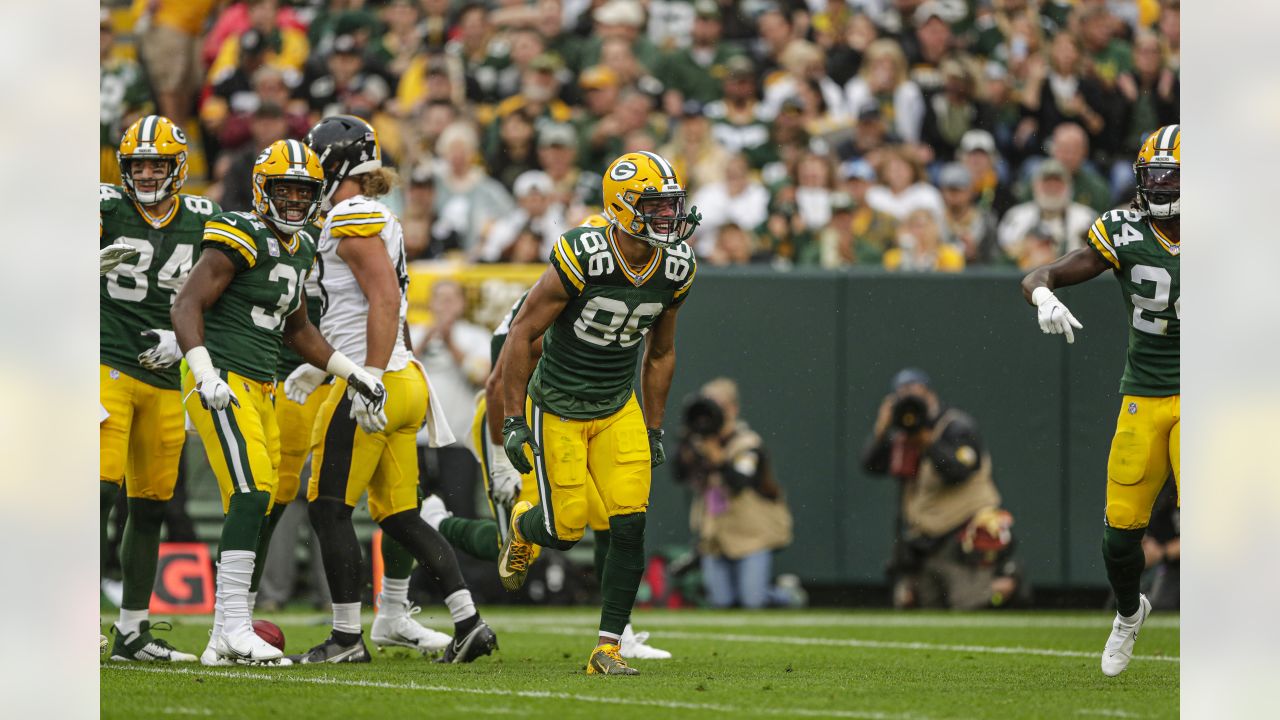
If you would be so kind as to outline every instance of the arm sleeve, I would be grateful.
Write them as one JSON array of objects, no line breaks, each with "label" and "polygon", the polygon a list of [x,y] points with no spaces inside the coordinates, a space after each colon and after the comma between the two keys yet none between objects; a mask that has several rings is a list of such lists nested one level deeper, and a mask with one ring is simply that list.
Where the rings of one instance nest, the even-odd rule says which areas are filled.
[{"label": "arm sleeve", "polygon": [[982,442],[971,419],[965,418],[958,418],[949,423],[940,435],[924,454],[933,463],[948,484],[957,484],[965,480],[982,466],[983,448]]}]

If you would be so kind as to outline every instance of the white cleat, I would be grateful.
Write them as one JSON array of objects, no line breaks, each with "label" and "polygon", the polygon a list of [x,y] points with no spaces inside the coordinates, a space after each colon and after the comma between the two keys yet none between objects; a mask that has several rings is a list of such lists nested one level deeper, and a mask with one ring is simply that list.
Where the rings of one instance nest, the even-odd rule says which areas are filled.
[{"label": "white cleat", "polygon": [[1134,645],[1140,628],[1151,612],[1151,605],[1145,595],[1140,595],[1140,605],[1136,622],[1130,624],[1123,622],[1118,614],[1113,623],[1113,628],[1105,646],[1101,661],[1101,668],[1104,675],[1111,677],[1117,676],[1126,669],[1132,657]]},{"label": "white cleat", "polygon": [[235,664],[273,666],[292,665],[291,661],[284,657],[283,652],[263,640],[247,626],[242,631],[234,634],[220,633],[215,640],[215,653],[218,658]]},{"label": "white cleat", "polygon": [[404,647],[416,650],[426,655],[434,655],[443,651],[452,640],[451,636],[424,626],[411,617],[421,612],[421,608],[406,603],[395,613],[384,612],[387,608],[387,602],[381,605],[371,628],[370,638],[375,645],[381,649],[387,647]]},{"label": "white cleat", "polygon": [[201,665],[214,667],[231,666],[236,664],[230,659],[219,656],[214,645],[208,645],[202,653],[199,659]]},{"label": "white cleat", "polygon": [[646,631],[638,633],[634,632],[632,625],[627,624],[620,639],[620,653],[624,658],[654,660],[670,659],[673,655],[668,651],[662,650],[646,644],[650,634]]},{"label": "white cleat", "polygon": [[420,510],[420,515],[425,522],[434,529],[438,531],[442,520],[452,516],[452,513],[448,511],[442,499],[437,495],[432,494],[426,497],[422,502]]}]

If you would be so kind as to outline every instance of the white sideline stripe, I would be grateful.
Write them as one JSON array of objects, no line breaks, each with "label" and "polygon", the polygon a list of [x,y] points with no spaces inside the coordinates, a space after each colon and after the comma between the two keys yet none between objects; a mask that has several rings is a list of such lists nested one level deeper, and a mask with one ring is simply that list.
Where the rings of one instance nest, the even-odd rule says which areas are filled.
[{"label": "white sideline stripe", "polygon": [[360,687],[487,696],[573,701],[611,705],[647,706],[671,709],[703,711],[730,714],[777,716],[832,717],[871,720],[929,720],[915,713],[889,714],[874,711],[826,710],[795,708],[779,709],[659,700],[625,699],[616,695],[598,696],[560,692],[524,690],[520,691],[458,687],[377,681],[343,679],[320,675],[316,676],[292,675],[289,670],[283,669],[268,673],[179,668],[173,669],[113,664],[101,666],[108,670],[143,672],[225,678],[235,680],[264,680],[270,682],[278,682]]},{"label": "white sideline stripe", "polygon": [[[827,638],[811,638],[780,636],[702,633],[674,631],[663,631],[660,639],[683,639],[705,641],[743,642],[761,644],[810,645],[881,649],[918,650],[1057,657],[1098,658],[1101,652],[1058,650],[1045,648],[939,644],[920,642],[906,642]],[[523,630],[518,628],[504,628],[503,632],[521,634],[579,635],[583,631],[573,628],[551,628]],[[1135,655],[1132,660],[1151,660],[1180,663],[1180,657]]]},{"label": "white sideline stripe", "polygon": [[1127,718],[1141,718],[1147,716],[1122,710],[1106,709],[1077,709],[1076,715],[1097,716]]},{"label": "white sideline stripe", "polygon": [[159,709],[160,714],[183,715],[193,715],[210,716],[214,714],[211,710],[204,708],[167,707],[166,707]]}]

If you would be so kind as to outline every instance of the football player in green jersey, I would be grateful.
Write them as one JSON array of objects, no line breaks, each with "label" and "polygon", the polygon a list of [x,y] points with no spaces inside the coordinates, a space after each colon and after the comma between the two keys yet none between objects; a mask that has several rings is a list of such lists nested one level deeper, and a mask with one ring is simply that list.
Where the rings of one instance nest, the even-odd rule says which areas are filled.
[{"label": "football player in green jersey", "polygon": [[[565,550],[583,536],[588,519],[587,482],[596,486],[609,518],[610,542],[602,579],[602,610],[598,641],[588,660],[587,674],[638,674],[620,656],[618,642],[629,620],[644,566],[643,540],[652,468],[665,460],[661,439],[666,400],[675,367],[676,316],[697,271],[692,249],[685,243],[700,219],[694,209],[685,214],[686,193],[669,161],[651,152],[632,152],[613,160],[603,180],[604,210],[611,224],[605,229],[582,227],[567,231],[555,244],[548,267],[513,320],[502,356],[505,452],[517,470],[536,474],[540,503],[518,502],[512,509],[509,534],[499,559],[499,574],[508,590],[523,582],[533,544]],[[633,378],[641,339],[647,335],[641,373],[643,412],[634,395]],[[535,366],[532,359],[533,344],[542,337],[543,353]]]},{"label": "football player in green jersey", "polygon": [[169,310],[173,298],[190,271],[205,221],[219,209],[209,198],[179,194],[187,175],[187,143],[182,131],[167,118],[151,114],[137,121],[125,131],[119,150],[123,186],[100,185],[100,406],[100,475],[101,545],[105,550],[108,516],[122,483],[127,490],[129,514],[121,546],[123,589],[111,660],[195,661],[195,655],[183,653],[152,637],[148,611],[156,570],[164,507],[173,495],[185,434],[178,368],[173,366],[180,357],[170,326]]},{"label": "football player in green jersey", "polygon": [[205,224],[200,257],[174,302],[171,315],[189,369],[183,380],[188,412],[201,437],[222,496],[225,517],[220,545],[214,632],[201,661],[210,664],[288,664],[281,651],[262,640],[252,630],[251,588],[260,572],[270,538],[265,528],[278,481],[280,445],[274,406],[275,376],[282,343],[287,342],[303,359],[348,382],[352,416],[365,432],[377,432],[386,421],[381,410],[385,392],[381,382],[330,346],[307,316],[303,283],[315,263],[316,240],[304,229],[318,214],[324,175],[317,155],[298,140],[280,140],[261,152],[253,169],[254,211],[220,213]]},{"label": "football player in green jersey", "polygon": [[1134,163],[1137,191],[1133,209],[1106,211],[1089,230],[1088,245],[1032,272],[1021,281],[1025,298],[1035,306],[1043,333],[1064,333],[1069,344],[1082,326],[1052,291],[1056,288],[1082,283],[1111,269],[1119,282],[1130,321],[1126,366],[1120,384],[1122,402],[1109,455],[1103,554],[1110,584],[1116,594],[1118,611],[1102,655],[1101,666],[1104,675],[1116,676],[1128,666],[1139,629],[1151,611],[1151,605],[1138,589],[1145,562],[1142,541],[1155,500],[1171,470],[1177,485],[1180,471],[1180,220],[1180,126],[1160,127],[1145,140]]}]

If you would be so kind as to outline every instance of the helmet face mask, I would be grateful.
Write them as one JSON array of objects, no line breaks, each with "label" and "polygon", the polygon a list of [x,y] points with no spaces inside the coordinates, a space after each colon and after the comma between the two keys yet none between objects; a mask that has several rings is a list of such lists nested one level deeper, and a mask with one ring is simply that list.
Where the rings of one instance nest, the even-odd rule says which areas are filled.
[{"label": "helmet face mask", "polygon": [[[157,115],[149,115],[138,120],[125,131],[117,154],[122,183],[127,194],[141,205],[148,206],[160,203],[178,194],[184,183],[187,175],[187,142],[184,133],[170,119]],[[141,161],[161,161],[167,168],[158,176],[153,172],[142,172],[149,177],[143,178],[135,177]]]},{"label": "helmet face mask", "polygon": [[1174,219],[1180,216],[1180,125],[1169,125],[1157,129],[1144,140],[1133,166],[1136,184],[1136,194],[1135,203],[1139,209],[1153,219]]},{"label": "helmet face mask", "polygon": [[302,226],[314,219],[318,211],[318,203],[322,184],[312,180],[285,177],[268,179],[265,184],[265,191],[270,203],[272,214],[286,224]]}]

